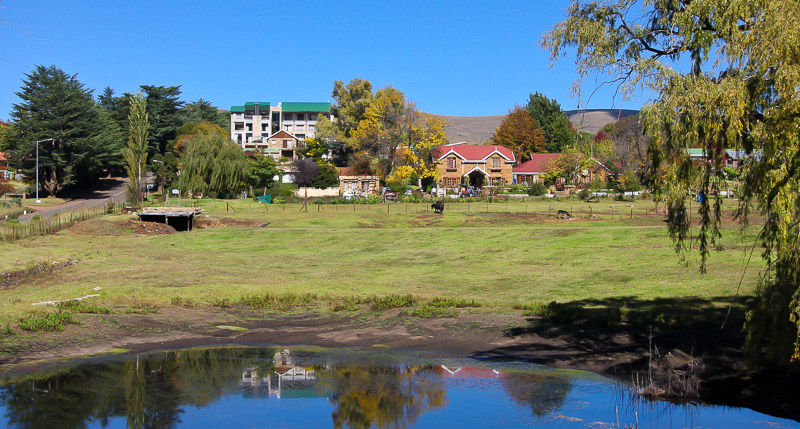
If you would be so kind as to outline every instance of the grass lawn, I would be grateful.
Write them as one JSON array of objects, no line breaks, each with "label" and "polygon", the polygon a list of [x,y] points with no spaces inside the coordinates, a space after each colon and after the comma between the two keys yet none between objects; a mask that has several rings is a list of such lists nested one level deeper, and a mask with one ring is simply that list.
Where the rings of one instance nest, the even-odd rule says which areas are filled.
[{"label": "grass lawn", "polygon": [[[697,253],[689,256],[688,266],[678,261],[661,216],[655,215],[653,201],[584,203],[576,201],[544,201],[448,204],[444,215],[429,213],[427,204],[309,206],[309,212],[300,212],[300,205],[260,205],[248,200],[203,200],[201,221],[225,227],[197,228],[191,232],[139,237],[119,226],[128,216],[114,215],[90,220],[54,235],[9,243],[0,241],[0,272],[20,271],[37,261],[62,262],[78,259],[77,263],[56,272],[36,276],[0,291],[0,324],[9,324],[31,312],[44,313],[53,309],[31,306],[33,302],[68,299],[93,294],[95,287],[103,287],[95,304],[118,308],[174,305],[187,300],[205,306],[225,299],[236,303],[243,296],[271,293],[313,293],[328,299],[409,294],[422,299],[449,298],[479,301],[493,311],[507,311],[514,307],[553,301],[689,299],[697,298],[722,305],[735,295],[755,229],[743,238],[732,225],[724,230],[723,251],[712,255],[706,276],[698,273]],[[743,279],[741,295],[752,295],[761,264],[757,254]],[[556,209],[568,209],[578,218],[566,221],[554,219]],[[726,200],[726,216],[735,207]],[[269,225],[260,229],[253,226],[267,221]]]}]

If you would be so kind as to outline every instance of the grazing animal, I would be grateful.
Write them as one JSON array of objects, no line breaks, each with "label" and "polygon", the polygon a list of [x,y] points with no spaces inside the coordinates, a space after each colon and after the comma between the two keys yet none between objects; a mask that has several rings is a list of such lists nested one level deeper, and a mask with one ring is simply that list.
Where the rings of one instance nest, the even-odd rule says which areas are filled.
[{"label": "grazing animal", "polygon": [[560,219],[571,219],[571,217],[570,213],[564,210],[558,210],[557,213],[557,218]]},{"label": "grazing animal", "polygon": [[438,201],[432,204],[431,205],[431,206],[434,210],[435,213],[443,213],[444,207],[444,202],[442,201]]}]

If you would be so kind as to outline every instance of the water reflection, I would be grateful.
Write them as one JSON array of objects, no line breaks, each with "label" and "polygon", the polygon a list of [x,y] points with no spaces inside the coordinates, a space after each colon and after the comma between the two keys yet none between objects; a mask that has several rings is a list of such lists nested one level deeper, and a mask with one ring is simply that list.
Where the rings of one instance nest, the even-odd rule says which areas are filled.
[{"label": "water reflection", "polygon": [[[0,388],[0,408],[8,426],[21,428],[86,427],[170,428],[184,424],[188,426],[266,426],[278,422],[354,428],[403,428],[413,426],[467,426],[503,424],[509,426],[530,425],[545,421],[549,427],[593,418],[594,422],[619,420],[618,411],[608,408],[623,392],[595,376],[538,369],[526,364],[504,364],[503,368],[487,366],[473,360],[443,360],[436,362],[412,357],[334,351],[312,352],[298,349],[293,352],[281,349],[228,347],[171,351],[80,365],[48,373],[29,374],[6,380]],[[656,426],[663,426],[656,414]]]}]

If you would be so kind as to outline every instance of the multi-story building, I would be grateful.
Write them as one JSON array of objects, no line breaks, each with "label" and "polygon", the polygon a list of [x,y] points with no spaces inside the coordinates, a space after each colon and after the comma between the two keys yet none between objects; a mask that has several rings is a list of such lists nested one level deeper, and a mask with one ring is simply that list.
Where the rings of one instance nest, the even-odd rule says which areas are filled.
[{"label": "multi-story building", "polygon": [[479,188],[486,182],[492,185],[502,185],[512,183],[512,169],[516,162],[515,156],[511,150],[503,146],[495,145],[468,145],[461,143],[438,146],[434,151],[434,157],[438,163],[437,167],[440,173],[440,183],[446,187],[458,186],[462,184],[472,185]]},{"label": "multi-story building", "polygon": [[[330,112],[330,102],[283,102],[274,107],[268,102],[248,102],[241,106],[231,106],[231,139],[246,149],[257,149],[284,157],[293,159],[294,155],[288,153],[302,146],[305,139],[314,136],[319,115],[323,115],[332,120],[332,116]],[[291,138],[295,142],[288,142]]]}]

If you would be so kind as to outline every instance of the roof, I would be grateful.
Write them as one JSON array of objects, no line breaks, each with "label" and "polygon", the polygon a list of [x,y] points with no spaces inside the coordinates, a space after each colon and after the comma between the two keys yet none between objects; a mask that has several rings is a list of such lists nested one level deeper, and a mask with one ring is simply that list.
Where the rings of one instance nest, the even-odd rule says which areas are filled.
[{"label": "roof", "polygon": [[535,174],[544,172],[549,163],[557,159],[562,154],[558,153],[544,153],[540,154],[531,154],[531,159],[520,165],[512,169],[512,174]]},{"label": "roof", "polygon": [[230,111],[232,113],[241,113],[245,112],[245,107],[243,106],[231,106]]},{"label": "roof", "polygon": [[[294,139],[298,139],[299,138],[290,133],[284,130],[280,130],[267,137],[267,139],[271,139],[274,137],[284,137],[282,138],[289,137]],[[285,134],[285,136],[280,136],[281,134]]]},{"label": "roof", "polygon": [[283,112],[326,112],[330,111],[331,105],[327,102],[282,102],[281,104]]},{"label": "roof", "polygon": [[439,160],[451,153],[453,153],[468,162],[471,161],[473,162],[485,160],[494,153],[498,153],[509,162],[515,162],[515,157],[512,151],[504,146],[496,145],[443,145],[436,148],[434,152]]},{"label": "roof", "polygon": [[353,176],[353,171],[352,167],[337,167],[337,168],[339,171],[339,176]]},{"label": "roof", "polygon": [[261,107],[265,107],[269,108],[270,104],[270,102],[246,102],[245,104],[245,108],[248,109],[255,108],[256,103],[257,104]]}]

